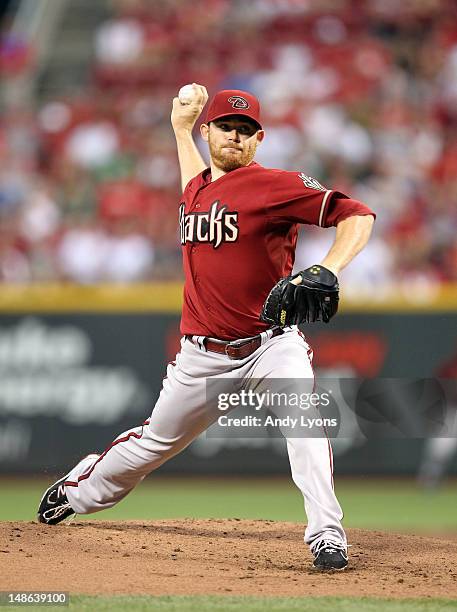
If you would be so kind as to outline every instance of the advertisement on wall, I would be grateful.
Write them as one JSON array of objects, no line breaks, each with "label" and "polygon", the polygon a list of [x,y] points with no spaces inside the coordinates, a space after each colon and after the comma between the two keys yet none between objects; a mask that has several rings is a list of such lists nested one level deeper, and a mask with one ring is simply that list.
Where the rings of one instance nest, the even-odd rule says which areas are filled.
[{"label": "advertisement on wall", "polygon": [[[179,319],[173,315],[145,314],[67,314],[0,315],[0,470],[7,473],[61,472],[84,454],[101,451],[122,432],[137,425],[149,416],[160,391],[167,365],[179,349]],[[354,417],[344,419],[342,433],[332,441],[340,473],[372,473],[415,472],[426,434],[400,426],[386,409],[402,397],[408,397],[403,403],[425,403],[421,411],[431,423],[446,417],[428,407],[437,405],[436,398],[422,379],[457,380],[457,335],[448,332],[457,329],[457,314],[430,314],[412,315],[340,315],[330,327],[315,324],[311,330],[303,329],[314,352],[316,380],[332,380],[342,394]],[[195,440],[188,449],[160,469],[164,471],[207,473],[222,472],[280,473],[287,470],[286,447],[282,437],[274,434],[250,436],[242,432],[238,435],[217,434],[212,429]],[[376,380],[377,405],[371,402],[369,418],[365,404],[355,402],[362,381]],[[372,425],[379,415],[381,405],[381,418],[393,421],[389,424],[403,432],[403,436],[377,435],[380,430]],[[408,385],[409,395],[401,396],[383,383],[380,396],[379,379]],[[364,410],[362,418],[371,422],[364,428],[354,409],[355,404]],[[333,402],[339,415],[342,403],[335,393]],[[452,403],[445,393],[445,404]],[[377,412],[373,420],[373,405]]]}]

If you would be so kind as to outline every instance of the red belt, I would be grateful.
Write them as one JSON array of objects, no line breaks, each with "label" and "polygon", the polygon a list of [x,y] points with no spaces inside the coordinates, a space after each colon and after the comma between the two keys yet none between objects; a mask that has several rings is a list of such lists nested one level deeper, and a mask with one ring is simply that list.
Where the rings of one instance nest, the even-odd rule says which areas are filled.
[{"label": "red belt", "polygon": [[[207,351],[213,352],[226,355],[231,359],[242,359],[247,357],[260,347],[263,341],[260,334],[252,338],[232,341],[215,341],[208,337],[204,338],[203,343]],[[275,328],[272,333],[271,337],[275,337],[284,333],[282,328]],[[193,336],[185,336],[190,340]]]}]

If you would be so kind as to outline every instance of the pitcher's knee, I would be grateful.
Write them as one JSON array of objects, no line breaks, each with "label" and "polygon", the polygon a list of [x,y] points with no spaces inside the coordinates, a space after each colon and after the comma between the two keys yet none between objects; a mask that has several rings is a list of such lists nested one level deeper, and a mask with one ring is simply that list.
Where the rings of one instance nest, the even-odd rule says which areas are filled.
[{"label": "pitcher's knee", "polygon": [[147,448],[145,448],[147,459],[151,469],[155,469],[180,452],[187,445],[182,439],[166,440],[156,438],[151,435],[148,441]]}]

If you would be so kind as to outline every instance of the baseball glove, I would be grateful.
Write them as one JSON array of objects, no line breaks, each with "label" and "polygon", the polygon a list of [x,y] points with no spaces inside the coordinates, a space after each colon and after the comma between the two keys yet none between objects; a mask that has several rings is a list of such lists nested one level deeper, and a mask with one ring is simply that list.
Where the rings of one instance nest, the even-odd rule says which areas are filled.
[{"label": "baseball glove", "polygon": [[[339,297],[339,287],[337,277],[328,269],[319,265],[314,265],[309,268],[294,275],[281,279],[271,290],[263,306],[260,317],[261,321],[283,327],[290,325],[320,321],[327,323],[337,313]],[[302,278],[301,283],[297,285],[292,283],[300,274]]]}]

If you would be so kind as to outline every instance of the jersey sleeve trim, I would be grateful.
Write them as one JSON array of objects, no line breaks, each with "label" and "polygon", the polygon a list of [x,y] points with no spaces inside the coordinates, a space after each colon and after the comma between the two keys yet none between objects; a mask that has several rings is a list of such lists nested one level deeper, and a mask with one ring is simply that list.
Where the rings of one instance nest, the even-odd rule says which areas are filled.
[{"label": "jersey sleeve trim", "polygon": [[320,211],[318,222],[318,226],[323,227],[323,224],[326,206],[330,195],[331,195],[332,191],[333,190],[327,190],[324,195],[321,206]]}]

